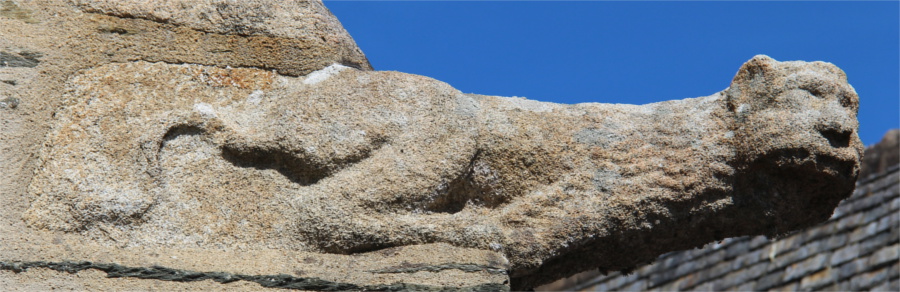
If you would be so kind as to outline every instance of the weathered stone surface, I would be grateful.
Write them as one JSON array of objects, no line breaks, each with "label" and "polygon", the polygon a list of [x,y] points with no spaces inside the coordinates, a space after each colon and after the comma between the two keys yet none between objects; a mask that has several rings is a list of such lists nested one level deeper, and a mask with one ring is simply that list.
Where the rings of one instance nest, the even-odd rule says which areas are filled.
[{"label": "weathered stone surface", "polygon": [[[705,97],[644,105],[554,104],[523,99],[464,94],[435,79],[396,72],[373,72],[352,40],[320,2],[233,1],[5,1],[0,19],[0,48],[10,66],[0,67],[0,96],[16,98],[16,107],[5,107],[0,139],[1,180],[3,217],[0,259],[4,266],[33,265],[35,269],[61,267],[86,260],[109,268],[128,267],[155,274],[154,266],[213,275],[274,275],[290,273],[306,258],[320,266],[316,278],[366,287],[397,282],[434,287],[498,286],[525,289],[586,269],[626,270],[666,252],[689,248],[727,237],[751,234],[777,235],[827,219],[838,201],[852,193],[862,149],[856,133],[858,98],[841,70],[829,63],[781,62],[759,55],[741,67],[728,90]],[[143,252],[188,258],[174,261],[134,255]],[[346,264],[321,266],[324,258]],[[334,271],[349,271],[346,279],[338,279]]]},{"label": "weathered stone surface", "polygon": [[520,99],[462,94],[446,84],[425,77],[393,72],[368,72],[335,65],[302,77],[279,76],[267,71],[139,62],[99,66],[71,79],[66,109],[57,114],[58,122],[48,136],[41,166],[28,191],[37,198],[23,217],[31,227],[81,233],[96,240],[133,246],[270,247],[318,252],[348,254],[396,246],[441,242],[502,252],[510,259],[512,283],[526,287],[589,267],[573,267],[572,257],[609,269],[625,269],[664,252],[741,234],[779,234],[829,218],[833,206],[852,191],[862,145],[855,135],[856,97],[839,70],[827,63],[777,62],[761,55],[744,64],[729,90],[707,97],[638,106],[590,104],[562,105]]},{"label": "weathered stone surface", "polygon": [[[471,291],[501,291],[508,288],[506,272],[508,265],[503,256],[490,251],[460,248],[445,244],[433,244],[401,247],[351,255],[337,255],[277,250],[225,251],[210,249],[120,248],[115,252],[104,251],[104,247],[88,242],[77,242],[57,237],[54,244],[67,247],[51,249],[31,246],[18,249],[16,254],[8,254],[0,263],[0,283],[5,287],[30,289],[20,274],[34,273],[46,269],[63,272],[80,274],[90,271],[101,271],[106,277],[122,279],[104,283],[93,279],[86,281],[82,277],[55,279],[46,277],[42,287],[56,287],[68,289],[97,289],[99,282],[103,290],[143,290],[167,287],[182,289],[242,289],[258,290],[262,287],[328,291],[355,290],[398,291],[414,290]],[[186,283],[179,286],[159,284],[163,281]],[[58,259],[75,256],[79,261]],[[134,279],[155,280],[141,282]]]},{"label": "weathered stone surface", "polygon": [[[182,62],[216,65],[241,66],[276,69],[282,74],[295,75],[306,74],[313,70],[337,63],[362,69],[371,69],[368,61],[350,36],[320,0],[291,0],[287,1],[269,0],[236,1],[220,0],[156,0],[152,1],[136,0],[70,0],[86,12],[98,13],[119,17],[100,29],[105,32],[125,36],[144,34],[148,40],[135,35],[134,43],[157,44],[152,38],[164,36],[143,28],[149,23],[123,20],[129,18],[146,19],[163,25],[153,25],[173,31],[175,35],[194,38],[184,38],[186,43],[173,46],[196,46],[198,56],[184,56],[193,58]],[[207,59],[216,54],[227,56],[213,62],[193,61]],[[166,57],[175,57],[161,54],[159,60],[170,62]],[[203,33],[187,33],[182,27]]]}]

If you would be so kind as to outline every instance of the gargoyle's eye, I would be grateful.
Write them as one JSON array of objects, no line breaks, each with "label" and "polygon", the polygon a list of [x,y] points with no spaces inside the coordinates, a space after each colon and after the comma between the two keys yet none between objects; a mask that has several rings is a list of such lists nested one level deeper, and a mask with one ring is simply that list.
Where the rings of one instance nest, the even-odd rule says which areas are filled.
[{"label": "gargoyle's eye", "polygon": [[825,98],[827,94],[822,87],[809,85],[807,84],[808,85],[803,85],[799,86],[799,88],[806,91],[812,95],[819,98]]}]

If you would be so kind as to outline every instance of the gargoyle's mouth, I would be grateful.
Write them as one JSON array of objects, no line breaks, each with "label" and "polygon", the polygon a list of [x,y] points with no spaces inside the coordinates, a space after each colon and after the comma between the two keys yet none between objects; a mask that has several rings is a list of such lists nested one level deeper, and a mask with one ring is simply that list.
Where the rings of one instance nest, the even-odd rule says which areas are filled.
[{"label": "gargoyle's mouth", "polygon": [[[858,158],[855,156],[842,155],[832,152],[823,152],[802,148],[790,148],[773,151],[764,158],[756,161],[765,161],[759,170],[767,169],[771,170],[776,168],[795,175],[800,175],[814,177],[830,177],[833,179],[843,179],[855,181],[855,174],[854,169],[858,163]],[[833,149],[833,151],[838,151],[843,152],[851,149]]]},{"label": "gargoyle's mouth", "polygon": [[740,195],[736,199],[750,205],[748,210],[767,210],[757,215],[769,217],[771,229],[764,232],[775,235],[827,219],[840,201],[852,194],[857,176],[858,156],[849,154],[855,150],[847,147],[822,151],[806,148],[789,148],[770,151],[765,155],[739,167],[740,171],[736,176],[735,187],[739,190],[754,190]]}]

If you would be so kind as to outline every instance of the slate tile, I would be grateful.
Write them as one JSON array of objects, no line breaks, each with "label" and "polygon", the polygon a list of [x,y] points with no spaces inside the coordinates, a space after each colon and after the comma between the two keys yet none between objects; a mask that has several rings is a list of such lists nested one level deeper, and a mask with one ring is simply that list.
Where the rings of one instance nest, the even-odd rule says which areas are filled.
[{"label": "slate tile", "polygon": [[794,249],[803,242],[798,233],[785,238],[775,241],[771,246],[775,248],[777,253],[781,254],[785,254]]},{"label": "slate tile", "polygon": [[713,284],[709,282],[705,283],[704,283],[691,290],[695,291],[714,291],[713,288]]},{"label": "slate tile", "polygon": [[[890,235],[891,240],[890,241],[891,243],[895,243],[900,242],[900,228],[891,228],[890,231],[891,237]],[[900,224],[897,225],[900,226]]]},{"label": "slate tile", "polygon": [[645,281],[636,281],[631,283],[626,286],[620,288],[619,291],[646,291],[647,289],[647,282]]},{"label": "slate tile", "polygon": [[873,183],[873,187],[877,190],[884,189],[892,186],[898,184],[899,181],[900,183],[900,172],[895,172],[897,173],[890,174],[877,181]]},{"label": "slate tile", "polygon": [[[839,219],[840,219],[846,215],[851,212],[852,204],[852,200],[850,199],[846,199],[841,202],[840,203],[838,207],[836,207],[832,215],[829,219],[829,221],[835,221]],[[856,192],[854,192],[855,196]]]},{"label": "slate tile", "polygon": [[834,283],[834,279],[837,273],[834,269],[827,268],[817,272],[807,275],[803,277],[800,283],[800,290],[818,290],[825,286],[829,285]]},{"label": "slate tile", "polygon": [[664,270],[672,269],[674,267],[683,260],[679,255],[684,253],[671,253],[664,256],[664,259],[661,259],[660,264]]},{"label": "slate tile", "polygon": [[604,283],[608,286],[610,290],[614,290],[619,288],[621,285],[625,283],[624,277],[621,276],[610,279]]},{"label": "slate tile", "polygon": [[878,226],[877,230],[880,231],[887,230],[891,228],[895,228],[898,226],[897,223],[900,222],[900,212],[892,212],[884,216],[878,220]]},{"label": "slate tile", "polygon": [[801,278],[808,274],[825,268],[828,258],[828,254],[818,254],[818,255],[800,262],[791,265],[785,270],[784,281],[790,281]]},{"label": "slate tile", "polygon": [[702,270],[707,268],[710,266],[719,262],[723,259],[725,252],[724,250],[717,250],[717,251],[710,253],[705,256],[684,262],[684,263],[676,268],[675,277],[681,277],[689,273]]},{"label": "slate tile", "polygon": [[871,222],[863,226],[858,227],[852,231],[849,235],[849,241],[852,243],[858,242],[870,236],[875,235],[878,225],[878,221],[874,222]]},{"label": "slate tile", "polygon": [[614,290],[619,289],[624,286],[626,286],[639,279],[639,275],[632,273],[633,274],[625,275],[620,275],[619,277],[612,279],[609,283],[610,288]]},{"label": "slate tile", "polygon": [[875,180],[873,179],[871,180],[867,178],[858,178],[856,187],[854,191],[853,195],[851,195],[851,198],[856,196],[860,194],[863,194],[869,190],[872,186],[872,184]]},{"label": "slate tile", "polygon": [[709,280],[709,275],[710,269],[704,269],[695,272],[683,278],[685,279],[682,286],[686,288],[696,287],[696,286]]},{"label": "slate tile", "polygon": [[820,290],[825,291],[850,291],[850,282],[848,281],[840,281],[822,289]]},{"label": "slate tile", "polygon": [[653,287],[658,286],[665,285],[663,284],[668,283],[677,279],[675,275],[675,270],[673,269],[671,270],[664,270],[657,272],[649,274],[648,281],[649,281],[649,285]]},{"label": "slate tile", "polygon": [[731,271],[730,266],[731,268],[731,263],[727,261],[723,261],[719,263],[708,269],[708,275],[707,273],[708,280],[714,280]]},{"label": "slate tile", "polygon": [[693,260],[692,256],[691,258],[689,252],[682,251],[682,252],[673,253],[672,257],[675,259],[676,264],[679,264],[684,262],[687,261]]},{"label": "slate tile", "polygon": [[758,280],[756,285],[754,289],[759,291],[764,290],[768,290],[773,287],[782,283],[782,281],[784,274],[782,270],[777,270],[773,272],[763,276]]},{"label": "slate tile", "polygon": [[891,262],[896,263],[900,258],[900,245],[895,244],[890,246],[885,246],[883,247],[868,258],[867,264],[870,266],[876,266]]},{"label": "slate tile", "polygon": [[891,234],[888,232],[881,232],[874,236],[866,239],[860,242],[860,248],[859,255],[865,255],[874,252],[882,248],[890,245],[889,243],[891,240]]},{"label": "slate tile", "polygon": [[879,204],[884,205],[890,208],[890,202],[892,198],[897,196],[898,193],[900,193],[900,189],[897,184],[892,185],[887,184],[882,187],[875,190],[872,195],[877,196],[882,198],[882,202]]},{"label": "slate tile", "polygon": [[833,266],[841,265],[840,264],[855,258],[859,255],[859,244],[853,244],[849,246],[846,246],[837,250],[831,255],[830,264]]},{"label": "slate tile", "polygon": [[731,261],[731,270],[736,270],[751,266],[757,263],[761,260],[765,258],[764,249],[758,249],[751,252],[740,255]]},{"label": "slate tile", "polygon": [[657,272],[660,270],[659,265],[657,265],[652,263],[642,266],[634,271],[634,272],[638,274],[647,276]]},{"label": "slate tile", "polygon": [[894,197],[891,201],[889,205],[890,205],[890,210],[892,211],[896,211],[900,210],[900,197]]},{"label": "slate tile", "polygon": [[[866,183],[862,184],[857,184],[855,189],[853,195],[851,195],[851,198],[855,197],[859,197],[864,195],[869,192],[872,188],[875,180],[867,180]],[[861,180],[856,181],[860,183]]]},{"label": "slate tile", "polygon": [[824,248],[825,243],[826,239],[822,238],[822,239],[817,240],[805,243],[805,244],[801,246],[802,249],[806,249],[808,254],[811,255],[821,252]]},{"label": "slate tile", "polygon": [[588,280],[590,281],[597,284],[605,284],[613,279],[613,277],[608,276],[604,276],[601,274],[599,275],[598,275],[594,278]]},{"label": "slate tile", "polygon": [[866,185],[873,191],[876,191],[897,183],[898,178],[897,173],[892,173],[894,174],[889,174],[879,178],[873,181]]},{"label": "slate tile", "polygon": [[[732,271],[723,277],[719,278],[714,284],[714,290],[720,291],[728,289],[736,286],[740,286],[744,283],[749,282],[761,276],[766,270],[766,263],[761,263],[750,267]],[[752,287],[743,290],[746,291],[751,290],[754,288]],[[739,291],[743,289],[735,289]]]},{"label": "slate tile", "polygon": [[[716,279],[715,279],[711,282],[712,284],[712,290],[715,291],[724,291],[728,290],[733,287],[737,284],[741,284],[727,278],[730,274],[723,277]],[[740,273],[740,270],[735,272]]]},{"label": "slate tile", "polygon": [[798,290],[799,282],[791,282],[775,288],[768,289],[768,291],[788,291],[792,292]]},{"label": "slate tile", "polygon": [[760,247],[768,244],[771,242],[767,237],[763,236],[755,236],[750,240],[749,247],[752,251]]},{"label": "slate tile", "polygon": [[881,284],[872,288],[870,291],[875,292],[879,292],[883,291],[885,292],[890,291],[895,292],[898,290],[894,290],[890,289],[890,285],[891,283],[890,281],[886,281]]},{"label": "slate tile", "polygon": [[681,278],[677,281],[678,283],[676,290],[682,291],[687,289],[692,288],[697,284],[699,283],[699,275],[697,274],[690,274]]},{"label": "slate tile", "polygon": [[731,259],[736,257],[739,255],[746,253],[749,249],[750,241],[748,240],[743,240],[741,241],[733,242],[726,248],[724,256],[725,259]]},{"label": "slate tile", "polygon": [[889,270],[889,274],[892,278],[892,280],[895,280],[900,279],[900,262],[895,262],[890,266]]},{"label": "slate tile", "polygon": [[703,246],[699,248],[686,251],[687,252],[689,257],[695,259],[699,258],[714,250],[717,245],[718,247],[718,242],[713,242],[715,243],[710,243]]},{"label": "slate tile", "polygon": [[610,289],[608,285],[605,283],[599,283],[601,284],[594,285],[589,288],[591,292],[592,291],[603,292],[607,291],[611,291],[613,289]]},{"label": "slate tile", "polygon": [[690,273],[695,271],[699,268],[695,261],[685,261],[676,267],[675,272],[675,277],[682,277]]},{"label": "slate tile", "polygon": [[675,280],[653,289],[660,291],[678,291],[682,281],[679,278]]},{"label": "slate tile", "polygon": [[743,283],[731,290],[736,291],[753,291],[756,284],[756,281],[750,281]]},{"label": "slate tile", "polygon": [[708,254],[705,258],[704,256],[705,266],[707,267],[715,264],[720,262],[724,259],[725,255],[725,250],[718,250],[718,251]]},{"label": "slate tile", "polygon": [[867,258],[861,258],[845,263],[838,267],[839,273],[839,280],[847,279],[859,273],[864,270],[867,266]]},{"label": "slate tile", "polygon": [[860,274],[853,277],[850,282],[851,282],[850,289],[855,290],[864,290],[880,284],[887,280],[888,280],[888,271],[887,267],[882,269],[878,270]]},{"label": "slate tile", "polygon": [[747,269],[746,268],[744,273],[747,278],[747,280],[750,280],[757,279],[766,274],[767,268],[768,264],[763,262],[764,263],[759,263]]},{"label": "slate tile", "polygon": [[878,220],[889,212],[889,206],[885,204],[881,204],[876,207],[871,209],[864,212],[864,219],[863,217],[864,222],[873,222]]},{"label": "slate tile", "polygon": [[883,202],[884,198],[882,196],[872,195],[857,200],[852,203],[852,209],[851,209],[853,213],[864,211]]},{"label": "slate tile", "polygon": [[823,248],[823,250],[834,250],[844,246],[848,241],[848,235],[846,234],[835,234],[827,239]]},{"label": "slate tile", "polygon": [[776,269],[783,269],[788,266],[797,262],[804,260],[812,255],[809,253],[809,249],[801,248],[793,251],[782,255],[778,255],[774,257],[774,259],[769,267],[769,271]]},{"label": "slate tile", "polygon": [[804,237],[804,241],[808,242],[821,239],[827,237],[831,236],[834,232],[836,222],[832,221],[831,222],[827,222],[805,230],[803,231]]},{"label": "slate tile", "polygon": [[855,213],[840,219],[837,223],[835,228],[837,229],[833,232],[842,232],[846,230],[854,228],[859,225],[863,218],[864,218],[864,214],[860,213]]}]

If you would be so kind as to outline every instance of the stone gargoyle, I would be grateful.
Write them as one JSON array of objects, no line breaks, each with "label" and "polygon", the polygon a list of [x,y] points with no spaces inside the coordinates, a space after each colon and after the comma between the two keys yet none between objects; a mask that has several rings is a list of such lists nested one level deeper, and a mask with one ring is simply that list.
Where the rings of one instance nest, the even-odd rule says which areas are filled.
[{"label": "stone gargoyle", "polygon": [[[44,55],[14,72],[23,78],[15,93],[34,98],[15,109],[20,112],[41,101],[47,104],[47,134],[27,190],[27,210],[20,216],[31,228],[69,234],[117,247],[197,248],[207,250],[288,250],[324,254],[358,254],[398,247],[438,244],[500,253],[513,289],[526,289],[588,269],[627,270],[669,251],[688,249],[728,237],[762,234],[776,236],[823,221],[854,188],[863,147],[857,135],[858,97],[840,68],[825,62],[780,62],[758,55],[741,66],[728,89],[710,96],[642,105],[584,103],[571,105],[462,93],[441,81],[405,73],[374,71],[346,32],[320,1],[48,0],[41,5],[22,2],[35,13],[2,18],[6,37]],[[36,56],[12,50],[8,58]],[[44,25],[67,29],[32,29]]]},{"label": "stone gargoyle", "polygon": [[853,191],[862,149],[856,117],[858,98],[842,71],[829,63],[781,62],[758,55],[742,66],[728,89],[710,96],[642,105],[596,104],[563,105],[522,99],[464,94],[439,81],[405,73],[363,71],[335,64],[302,77],[281,76],[266,70],[140,62],[102,65],[71,79],[66,108],[58,114],[29,192],[37,197],[24,219],[33,227],[76,232],[125,244],[174,246],[186,244],[214,247],[238,245],[349,254],[405,245],[440,242],[501,252],[507,256],[514,288],[529,287],[586,269],[623,270],[668,251],[690,248],[727,237],[754,234],[778,235],[827,219],[838,202]]}]

